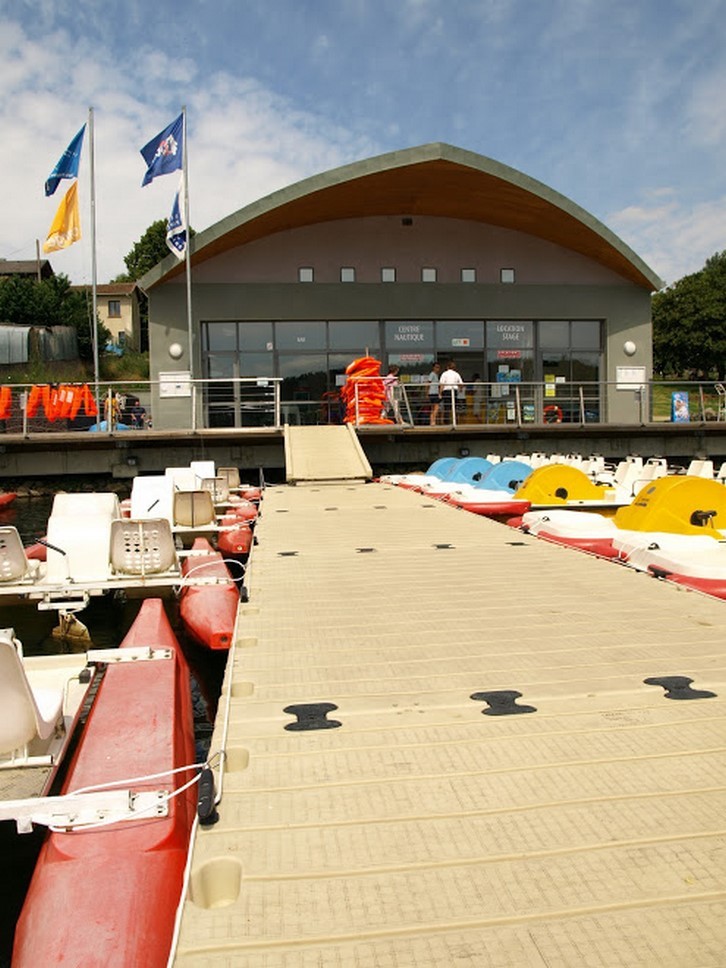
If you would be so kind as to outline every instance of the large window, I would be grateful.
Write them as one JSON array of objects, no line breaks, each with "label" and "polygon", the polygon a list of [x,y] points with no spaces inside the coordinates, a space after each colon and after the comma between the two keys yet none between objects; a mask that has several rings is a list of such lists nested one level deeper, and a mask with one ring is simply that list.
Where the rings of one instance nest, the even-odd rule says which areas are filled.
[{"label": "large window", "polygon": [[326,323],[322,321],[285,321],[275,323],[275,342],[277,350],[288,350],[309,351],[326,349]]}]

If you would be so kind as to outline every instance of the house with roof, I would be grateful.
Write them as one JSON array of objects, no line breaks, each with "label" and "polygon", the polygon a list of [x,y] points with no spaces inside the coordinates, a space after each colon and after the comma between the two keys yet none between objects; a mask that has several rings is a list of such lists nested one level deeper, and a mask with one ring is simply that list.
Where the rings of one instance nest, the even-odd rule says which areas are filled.
[{"label": "house with roof", "polygon": [[[571,395],[585,388],[592,414],[600,421],[635,423],[641,419],[637,391],[652,375],[651,294],[664,283],[616,234],[568,198],[528,176],[492,159],[446,144],[434,143],[373,157],[305,179],[242,208],[195,236],[191,244],[191,301],[188,297],[184,264],[170,254],[139,281],[149,298],[149,339],[151,380],[160,375],[231,380],[235,377],[279,378],[283,401],[318,400],[341,385],[347,364],[364,353],[400,367],[403,380],[421,380],[435,361],[454,359],[465,381],[479,373],[487,383],[541,383],[551,406],[559,406],[562,387]],[[188,399],[155,399],[156,427],[174,427],[187,418]],[[205,401],[206,425],[244,425],[244,413],[232,406],[216,416],[212,397]]]}]

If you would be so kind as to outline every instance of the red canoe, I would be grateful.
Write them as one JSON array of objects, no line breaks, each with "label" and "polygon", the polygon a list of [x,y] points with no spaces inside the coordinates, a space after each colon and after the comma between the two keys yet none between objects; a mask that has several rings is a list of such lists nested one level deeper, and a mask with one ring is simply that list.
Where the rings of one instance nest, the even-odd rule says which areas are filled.
[{"label": "red canoe", "polygon": [[2,492],[0,495],[0,508],[7,506],[13,502],[17,496],[17,492]]},{"label": "red canoe", "polygon": [[[12,963],[15,968],[50,968],[73,965],[104,968],[163,968],[167,965],[197,799],[196,784],[169,802],[168,816],[148,815],[142,819],[64,833],[49,832],[43,845],[17,926]],[[108,664],[61,792],[65,794],[86,787],[161,773],[194,763],[193,717],[188,669],[159,598],[144,600],[135,622],[118,651],[133,647],[168,651],[165,656]],[[177,789],[194,776],[192,769],[175,774],[123,784],[133,792]]]},{"label": "red canoe", "polygon": [[199,579],[209,578],[209,584],[183,585],[180,599],[180,616],[185,629],[196,643],[213,650],[228,650],[232,644],[239,600],[239,593],[221,553],[215,551],[205,537],[197,537],[193,543],[191,554],[183,558],[181,574]]}]

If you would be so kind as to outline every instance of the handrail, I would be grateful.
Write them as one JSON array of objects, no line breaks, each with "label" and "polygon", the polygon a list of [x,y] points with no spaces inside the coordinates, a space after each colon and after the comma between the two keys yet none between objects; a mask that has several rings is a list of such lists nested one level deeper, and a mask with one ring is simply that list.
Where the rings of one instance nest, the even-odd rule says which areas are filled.
[{"label": "handrail", "polygon": [[[164,429],[192,430],[234,430],[252,427],[279,429],[286,423],[337,423],[348,421],[358,427],[387,422],[404,428],[430,426],[431,406],[426,379],[418,375],[406,377],[396,386],[395,413],[386,417],[385,394],[379,395],[380,409],[370,408],[370,387],[382,392],[382,378],[358,378],[346,401],[329,391],[320,399],[287,399],[282,377],[217,378],[189,380],[182,375],[179,383],[169,383],[169,374],[160,380],[100,381],[96,399],[101,413],[96,417],[82,405],[73,416],[50,413],[36,392],[32,410],[28,405],[34,384],[5,384],[0,419],[0,434],[39,435],[80,429],[107,434],[152,427],[154,419],[162,416]],[[551,422],[580,426],[611,423],[726,422],[726,410],[716,381],[651,381],[642,385],[624,385],[611,381],[566,381],[559,377],[554,381],[464,383],[440,409],[441,425],[455,428],[502,424],[518,430]],[[67,388],[77,390],[85,385],[71,383],[49,387],[53,391]],[[361,405],[362,394],[368,394],[366,407]],[[132,397],[140,404],[129,405]]]}]

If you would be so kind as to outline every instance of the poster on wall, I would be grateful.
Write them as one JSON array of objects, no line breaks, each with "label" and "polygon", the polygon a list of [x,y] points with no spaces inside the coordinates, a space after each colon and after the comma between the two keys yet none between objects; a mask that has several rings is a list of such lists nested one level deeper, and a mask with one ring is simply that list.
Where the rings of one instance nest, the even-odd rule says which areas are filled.
[{"label": "poster on wall", "polygon": [[682,391],[672,392],[672,400],[671,405],[673,422],[690,422],[689,401],[689,397],[688,392]]}]

